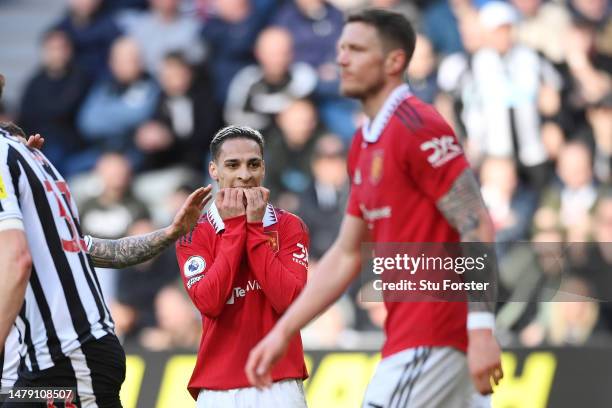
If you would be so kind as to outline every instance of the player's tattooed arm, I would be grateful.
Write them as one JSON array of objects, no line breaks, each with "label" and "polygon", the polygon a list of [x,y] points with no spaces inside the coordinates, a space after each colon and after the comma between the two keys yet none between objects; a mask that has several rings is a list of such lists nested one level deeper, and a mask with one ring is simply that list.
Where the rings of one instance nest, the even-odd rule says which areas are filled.
[{"label": "player's tattooed arm", "polygon": [[91,237],[86,237],[88,251],[93,261],[94,265],[100,267],[121,268],[144,262],[153,258],[174,242],[181,236],[185,235],[195,227],[204,207],[211,198],[211,193],[212,186],[199,188],[189,195],[177,213],[171,225],[165,228],[146,234],[113,240],[102,239]]},{"label": "player's tattooed arm", "polygon": [[92,237],[89,246],[89,255],[91,256],[94,266],[98,267],[115,268],[122,268],[148,261],[160,253],[176,240],[167,234],[165,230],[158,230],[148,234],[123,238],[114,240],[96,238]]},{"label": "player's tattooed arm", "polygon": [[450,189],[437,203],[438,208],[449,222],[460,234],[462,245],[463,255],[467,257],[484,259],[485,268],[479,270],[475,268],[465,273],[465,280],[478,282],[489,283],[486,291],[469,291],[468,295],[470,302],[469,307],[470,311],[485,311],[494,312],[497,298],[497,261],[494,249],[494,230],[488,212],[481,195],[478,183],[471,169],[466,169],[455,181]]}]

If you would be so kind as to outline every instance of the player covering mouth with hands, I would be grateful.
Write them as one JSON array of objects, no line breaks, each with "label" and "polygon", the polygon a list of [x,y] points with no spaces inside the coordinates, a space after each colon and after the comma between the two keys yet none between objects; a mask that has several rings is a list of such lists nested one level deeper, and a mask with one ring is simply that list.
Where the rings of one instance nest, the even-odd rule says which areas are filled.
[{"label": "player covering mouth with hands", "polygon": [[229,126],[219,131],[211,143],[212,160],[209,165],[209,174],[218,184],[219,190],[212,205],[193,230],[177,242],[177,256],[185,288],[202,317],[203,332],[196,363],[188,388],[198,407],[306,407],[302,381],[307,375],[299,333],[287,339],[287,354],[271,372],[269,389],[261,390],[250,385],[243,369],[250,350],[270,330],[301,291],[306,282],[309,238],[307,229],[299,218],[268,203],[269,191],[261,185],[266,171],[263,156],[263,138],[257,131],[247,127]]}]

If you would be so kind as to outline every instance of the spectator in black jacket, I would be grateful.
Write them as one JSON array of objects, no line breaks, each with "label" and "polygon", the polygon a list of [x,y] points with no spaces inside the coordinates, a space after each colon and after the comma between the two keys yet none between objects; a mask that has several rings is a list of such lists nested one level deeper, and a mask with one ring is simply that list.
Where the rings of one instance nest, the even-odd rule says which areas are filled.
[{"label": "spectator in black jacket", "polygon": [[202,69],[197,75],[181,53],[170,53],[163,60],[160,71],[160,82],[162,93],[152,121],[142,126],[136,133],[136,144],[145,157],[143,170],[155,170],[170,166],[180,165],[201,173],[208,161],[205,161],[210,142],[216,131],[222,124],[220,109],[215,101],[212,85]]},{"label": "spectator in black jacket", "polygon": [[56,28],[64,30],[75,45],[75,55],[77,64],[93,75],[98,76],[108,72],[107,62],[111,44],[121,35],[120,29],[115,23],[109,13],[105,12],[102,0],[70,0],[68,10],[62,19],[56,24]]},{"label": "spectator in black jacket", "polygon": [[44,35],[42,42],[42,63],[39,69],[27,84],[21,103],[19,123],[30,133],[42,133],[46,139],[44,150],[48,158],[66,175],[63,166],[77,150],[82,147],[82,141],[76,128],[75,121],[79,106],[88,91],[90,84],[90,77],[73,62],[73,49],[70,40],[63,31],[51,30]]},{"label": "spectator in black jacket", "polygon": [[313,180],[310,186],[300,196],[300,204],[297,212],[309,227],[311,239],[310,254],[314,260],[318,260],[332,244],[337,236],[348,196],[348,179],[346,171],[346,154],[342,140],[333,134],[328,134],[321,137],[315,144],[311,167],[313,176]]}]

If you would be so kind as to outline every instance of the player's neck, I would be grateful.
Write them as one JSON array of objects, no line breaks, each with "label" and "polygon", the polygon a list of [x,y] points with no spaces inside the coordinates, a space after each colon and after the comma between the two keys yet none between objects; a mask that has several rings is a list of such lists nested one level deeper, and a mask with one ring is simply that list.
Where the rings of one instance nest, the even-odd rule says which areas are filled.
[{"label": "player's neck", "polygon": [[374,119],[384,104],[387,99],[394,90],[403,83],[402,79],[398,78],[397,80],[389,81],[377,92],[367,96],[362,100],[363,110],[370,120],[374,120]]}]

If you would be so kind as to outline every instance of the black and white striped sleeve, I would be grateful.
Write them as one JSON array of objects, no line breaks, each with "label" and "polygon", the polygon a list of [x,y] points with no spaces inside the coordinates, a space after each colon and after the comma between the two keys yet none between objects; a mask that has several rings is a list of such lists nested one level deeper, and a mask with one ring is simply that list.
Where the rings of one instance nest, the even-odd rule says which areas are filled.
[{"label": "black and white striped sleeve", "polygon": [[0,135],[0,231],[8,229],[17,228],[23,229],[22,216],[18,200],[18,181],[20,173],[19,168],[12,168],[8,162],[8,152],[11,147]]}]

